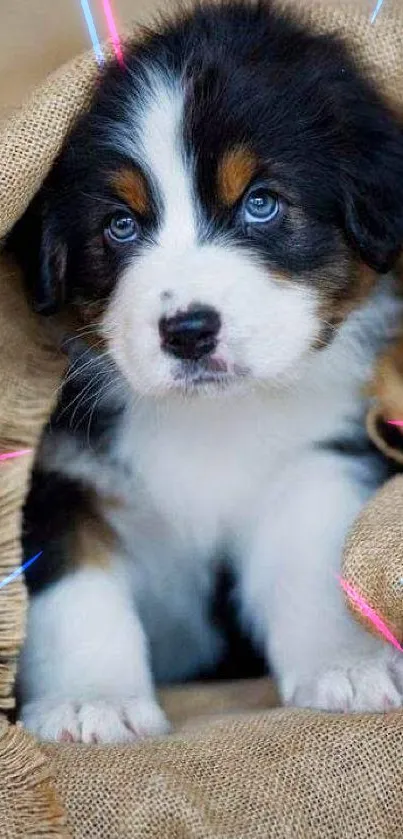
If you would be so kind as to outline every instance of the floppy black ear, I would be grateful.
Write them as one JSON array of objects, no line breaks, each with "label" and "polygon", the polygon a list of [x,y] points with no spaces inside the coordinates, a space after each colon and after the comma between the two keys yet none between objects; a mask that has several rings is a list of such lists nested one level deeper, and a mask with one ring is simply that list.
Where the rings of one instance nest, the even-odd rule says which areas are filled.
[{"label": "floppy black ear", "polygon": [[345,160],[343,175],[346,231],[348,238],[366,264],[380,273],[385,273],[392,268],[403,246],[403,129],[384,106],[376,99],[371,102],[355,102],[353,141],[350,148],[350,157]]},{"label": "floppy black ear", "polygon": [[6,248],[14,257],[22,269],[27,290],[30,297],[34,311],[47,315],[53,314],[61,308],[65,298],[65,280],[67,260],[67,245],[62,239],[56,228],[55,220],[51,216],[44,203],[36,201],[27,211],[13,229],[6,244]]},{"label": "floppy black ear", "polygon": [[33,294],[33,305],[36,312],[44,314],[51,314],[60,309],[65,299],[65,280],[67,261],[67,246],[52,228],[51,221],[43,224],[39,250],[39,269],[37,275],[34,279]]}]

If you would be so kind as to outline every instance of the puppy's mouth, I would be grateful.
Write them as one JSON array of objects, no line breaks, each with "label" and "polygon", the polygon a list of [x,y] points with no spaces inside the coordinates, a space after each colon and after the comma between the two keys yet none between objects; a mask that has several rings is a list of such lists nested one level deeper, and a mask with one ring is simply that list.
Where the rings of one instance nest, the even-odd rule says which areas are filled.
[{"label": "puppy's mouth", "polygon": [[237,365],[230,365],[223,359],[216,357],[210,357],[205,359],[201,359],[197,361],[181,361],[175,368],[173,375],[174,382],[177,387],[190,391],[205,387],[216,387],[222,389],[231,385],[241,379],[245,379],[248,374],[247,369]]}]

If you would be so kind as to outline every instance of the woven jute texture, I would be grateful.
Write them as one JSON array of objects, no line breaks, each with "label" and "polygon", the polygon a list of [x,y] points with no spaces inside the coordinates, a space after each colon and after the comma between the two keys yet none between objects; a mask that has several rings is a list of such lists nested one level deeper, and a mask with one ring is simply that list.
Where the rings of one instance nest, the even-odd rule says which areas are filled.
[{"label": "woven jute texture", "polygon": [[283,710],[222,721],[168,740],[127,748],[46,748],[46,754],[51,757],[58,791],[67,808],[75,839],[117,839],[121,837],[158,839],[285,839],[402,839],[402,750],[403,722],[401,714],[371,715],[358,718]]},{"label": "woven jute texture", "polygon": [[38,839],[43,836],[52,839],[68,839],[70,834],[66,826],[66,816],[51,776],[50,768],[46,756],[42,754],[33,738],[26,733],[22,727],[9,725],[0,716],[0,839]]},{"label": "woven jute texture", "polygon": [[[5,728],[0,734],[0,837],[67,837],[59,802],[64,803],[71,837],[159,837],[247,839],[253,837],[304,839],[367,839],[394,839],[403,836],[403,714],[341,717],[294,711],[273,711],[255,716],[243,716],[192,729],[189,725],[173,738],[125,748],[40,748],[18,728]],[[26,207],[50,167],[74,118],[87,104],[98,69],[90,53],[62,68],[0,128],[0,236],[4,235]],[[18,275],[3,261],[0,267],[0,446],[9,449],[35,445],[55,399],[64,363],[46,336],[44,326],[27,309]],[[319,32],[330,31],[343,35],[350,44],[361,67],[373,77],[397,109],[403,103],[403,7],[400,0],[386,0],[374,27],[369,22],[372,0],[277,0],[277,6],[290,8]],[[371,562],[377,573],[392,560],[398,543],[401,512],[397,482],[383,490],[361,517],[349,544],[346,560],[349,576],[363,589]],[[0,581],[20,560],[19,534],[21,506],[33,457],[2,464],[0,472]],[[22,578],[0,590],[0,708],[6,709],[13,703],[12,690],[16,659],[23,634],[26,604]],[[382,598],[382,586],[372,585],[375,598]],[[385,528],[393,531],[394,539],[387,544]],[[49,776],[50,767],[55,776],[55,786]],[[238,710],[233,702],[226,709]]]},{"label": "woven jute texture", "polygon": [[[399,474],[385,485],[362,512],[346,545],[344,568],[344,575],[370,605],[374,606],[399,641],[403,645],[403,475]],[[403,339],[401,338],[379,359],[371,387],[373,404],[367,418],[368,434],[384,455],[399,464],[400,471],[403,464],[403,429],[389,426],[389,421],[403,420]]]},{"label": "woven jute texture", "polygon": [[[5,451],[35,447],[39,435],[49,413],[65,363],[64,359],[54,351],[53,346],[39,322],[30,312],[22,291],[20,279],[10,265],[3,259],[0,265],[0,450]],[[29,469],[32,463],[32,454],[23,458],[0,463],[0,581],[14,570],[20,563],[21,506],[27,485]],[[17,653],[23,636],[26,602],[23,584],[21,578],[0,589],[0,710],[13,706],[13,686]]]},{"label": "woven jute texture", "polygon": [[399,641],[403,643],[403,476],[398,475],[387,483],[374,498],[360,516],[347,545],[344,567],[344,574],[352,585],[356,588],[369,604],[373,604],[391,630]]}]

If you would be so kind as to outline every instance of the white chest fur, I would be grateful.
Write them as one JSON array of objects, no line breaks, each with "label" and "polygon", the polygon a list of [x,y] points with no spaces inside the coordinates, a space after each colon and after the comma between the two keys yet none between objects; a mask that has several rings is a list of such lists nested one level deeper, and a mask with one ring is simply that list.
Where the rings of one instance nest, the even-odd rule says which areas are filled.
[{"label": "white chest fur", "polygon": [[[367,405],[362,389],[370,377],[375,357],[395,329],[399,311],[386,285],[365,307],[349,319],[329,348],[306,359],[290,381],[276,388],[260,385],[243,392],[188,398],[176,396],[160,400],[141,398],[126,412],[107,456],[80,447],[72,434],[59,447],[48,441],[42,462],[90,484],[101,497],[119,494],[123,503],[103,510],[121,539],[107,570],[85,568],[42,596],[56,602],[52,614],[58,619],[61,596],[77,611],[77,603],[93,604],[94,645],[99,648],[99,632],[103,632],[113,667],[122,666],[119,684],[126,684],[131,664],[133,681],[138,681],[139,660],[129,642],[134,639],[126,624],[134,611],[140,619],[151,655],[152,673],[157,680],[177,680],[214,665],[223,653],[223,639],[212,622],[210,609],[215,577],[215,557],[226,547],[234,560],[241,618],[273,664],[286,699],[303,690],[301,703],[333,708],[340,690],[338,663],[364,661],[372,642],[348,616],[335,579],[347,530],[377,483],[371,466],[345,468],[346,458],[318,450],[317,443],[358,435]],[[333,661],[337,674],[325,683],[325,699],[309,679],[313,670],[324,669]],[[382,662],[375,675],[382,697],[393,689]],[[124,620],[118,621],[111,605],[118,594],[119,609],[125,602]],[[28,673],[37,673],[38,663],[35,657]],[[374,707],[366,697],[356,707]],[[42,621],[42,601],[38,597],[38,617]],[[341,690],[342,703],[350,687]],[[111,647],[111,637],[117,635],[116,645]]]},{"label": "white chest fur", "polygon": [[116,454],[124,463],[133,465],[133,497],[148,504],[178,532],[185,533],[205,550],[233,528],[238,528],[264,487],[275,486],[277,477],[287,461],[292,461],[315,444],[339,436],[355,436],[367,407],[363,388],[371,374],[374,358],[394,327],[397,306],[386,292],[380,291],[369,304],[346,323],[333,343],[325,350],[307,359],[286,386],[272,388],[262,385],[232,394],[183,396],[175,395],[162,399],[143,399],[127,414],[117,441]]}]

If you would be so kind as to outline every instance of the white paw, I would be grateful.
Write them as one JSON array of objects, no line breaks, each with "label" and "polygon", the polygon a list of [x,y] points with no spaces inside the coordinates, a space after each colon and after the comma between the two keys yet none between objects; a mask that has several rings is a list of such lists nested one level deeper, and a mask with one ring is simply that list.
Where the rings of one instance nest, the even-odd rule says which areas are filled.
[{"label": "white paw", "polygon": [[20,717],[23,724],[40,739],[47,741],[55,741],[93,743],[123,743],[132,742],[150,736],[163,734],[169,732],[169,723],[156,702],[151,699],[138,699],[129,697],[121,700],[98,700],[82,702],[72,701],[59,702],[48,700],[32,701],[22,706]]},{"label": "white paw", "polygon": [[299,707],[344,712],[365,712],[386,711],[401,707],[403,703],[403,654],[393,654],[379,659],[366,659],[343,667],[339,666],[323,670],[310,678],[301,680],[285,688],[284,697],[286,704]]}]

